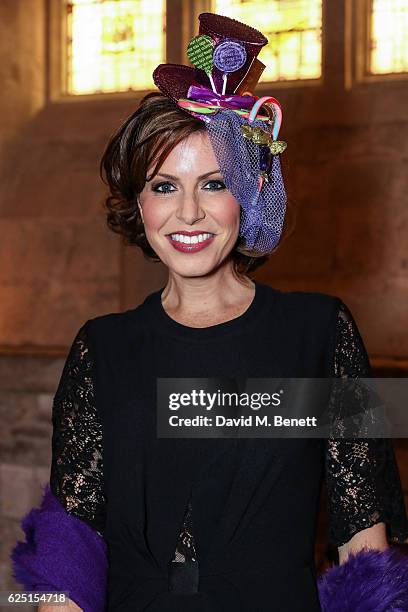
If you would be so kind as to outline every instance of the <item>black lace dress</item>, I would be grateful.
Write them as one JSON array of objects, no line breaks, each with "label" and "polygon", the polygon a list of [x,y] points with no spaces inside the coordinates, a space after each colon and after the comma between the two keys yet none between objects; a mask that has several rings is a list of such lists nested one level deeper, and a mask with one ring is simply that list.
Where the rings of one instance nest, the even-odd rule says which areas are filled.
[{"label": "black lace dress", "polygon": [[[103,429],[94,394],[94,360],[87,333],[86,324],[79,331],[71,347],[54,400],[53,415],[52,462],[50,482],[52,490],[67,510],[104,536],[107,508],[103,476],[104,470]],[[332,439],[324,440],[324,473],[328,502],[328,540],[335,547],[347,542],[356,533],[379,522],[385,521],[389,538],[402,542],[408,537],[408,529],[400,478],[391,441],[387,439]],[[334,377],[368,377],[372,375],[366,351],[354,320],[347,306],[338,299],[332,371]],[[190,496],[171,564],[187,564],[191,570],[199,561],[194,539],[194,510]],[[257,284],[258,293],[263,285]]]}]

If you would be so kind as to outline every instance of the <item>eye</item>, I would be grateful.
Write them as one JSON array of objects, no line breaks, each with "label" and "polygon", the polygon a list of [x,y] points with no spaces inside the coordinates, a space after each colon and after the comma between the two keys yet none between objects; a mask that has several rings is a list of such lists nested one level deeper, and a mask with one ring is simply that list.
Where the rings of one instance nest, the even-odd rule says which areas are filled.
[{"label": "eye", "polygon": [[175,190],[173,189],[169,189],[175,186],[168,182],[162,182],[156,184],[152,186],[152,191],[159,193],[163,193],[165,194],[170,193]]},{"label": "eye", "polygon": [[207,182],[204,188],[209,190],[212,191],[220,191],[226,189],[225,183],[223,181],[219,180],[212,180]]}]

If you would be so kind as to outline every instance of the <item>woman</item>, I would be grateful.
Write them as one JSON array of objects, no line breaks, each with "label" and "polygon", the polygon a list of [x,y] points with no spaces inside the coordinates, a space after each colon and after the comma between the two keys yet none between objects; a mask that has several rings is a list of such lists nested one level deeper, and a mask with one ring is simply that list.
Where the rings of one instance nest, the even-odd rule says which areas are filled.
[{"label": "woman", "polygon": [[[229,379],[265,378],[370,377],[368,356],[350,310],[338,297],[314,292],[283,292],[250,278],[250,272],[266,261],[290,227],[279,159],[285,145],[276,139],[280,104],[270,97],[265,115],[256,98],[243,91],[265,37],[250,27],[213,14],[200,15],[200,40],[188,48],[200,54],[213,36],[215,47],[228,42],[223,66],[222,48],[212,75],[215,92],[206,87],[208,76],[184,67],[161,65],[153,75],[162,93],[146,95],[136,112],[113,135],[101,163],[111,193],[107,201],[109,227],[168,267],[168,283],[133,310],[99,316],[85,322],[74,338],[53,403],[53,455],[49,489],[45,491],[42,507],[24,518],[28,543],[19,543],[12,555],[16,576],[28,589],[69,591],[72,609],[164,612],[199,611],[282,612],[367,609],[384,610],[408,607],[407,562],[389,549],[387,536],[403,542],[408,536],[407,521],[399,477],[391,442],[385,439],[257,438],[165,438],[156,436],[157,379]],[[338,548],[340,567],[330,569],[318,583],[313,560],[319,495],[324,479],[328,495],[329,541]],[[364,598],[352,577],[364,573]],[[240,68],[227,73],[231,56]]]}]

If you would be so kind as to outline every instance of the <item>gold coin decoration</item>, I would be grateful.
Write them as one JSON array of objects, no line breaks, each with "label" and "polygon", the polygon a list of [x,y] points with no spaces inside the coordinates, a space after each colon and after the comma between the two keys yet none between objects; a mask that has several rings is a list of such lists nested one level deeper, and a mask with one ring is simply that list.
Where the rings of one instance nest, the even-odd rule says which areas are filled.
[{"label": "gold coin decoration", "polygon": [[283,153],[287,147],[287,143],[283,141],[271,141],[273,142],[269,144],[269,148],[272,154],[275,155]]},{"label": "gold coin decoration", "polygon": [[242,125],[241,130],[245,138],[249,139],[256,144],[263,145],[269,145],[271,138],[270,134],[266,132],[259,127],[253,127],[249,125]]},{"label": "gold coin decoration", "polygon": [[259,145],[264,145],[268,146],[272,154],[275,155],[282,153],[287,147],[287,142],[282,141],[273,140],[273,137],[258,126],[257,127],[253,127],[249,125],[241,125],[241,131],[244,137]]}]

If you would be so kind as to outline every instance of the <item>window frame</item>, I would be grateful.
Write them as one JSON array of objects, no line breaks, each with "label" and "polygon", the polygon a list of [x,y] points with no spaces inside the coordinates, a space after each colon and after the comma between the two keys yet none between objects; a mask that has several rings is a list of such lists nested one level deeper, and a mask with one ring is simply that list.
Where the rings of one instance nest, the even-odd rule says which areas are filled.
[{"label": "window frame", "polygon": [[[404,81],[408,79],[408,72],[379,74],[368,73],[370,46],[370,34],[371,0],[344,0],[344,18],[345,22],[344,43],[344,81],[346,90],[359,85]],[[47,100],[53,102],[120,99],[131,99],[140,98],[155,89],[83,94],[68,94],[66,84],[66,57],[63,46],[66,36],[64,13],[64,6],[62,0],[46,0],[47,16]],[[166,0],[166,62],[189,64],[186,53],[188,42],[197,32],[198,16],[201,12],[211,11],[213,0],[197,0],[193,3],[188,0]],[[257,92],[260,96],[269,94],[271,86],[276,90],[321,87],[325,85],[328,79],[327,45],[328,31],[327,13],[329,9],[326,0],[322,0],[322,42],[321,49],[322,73],[320,78],[260,82],[257,87]]]},{"label": "window frame", "polygon": [[[375,74],[369,72],[370,54],[370,38],[371,16],[371,8],[372,0],[345,0],[348,25],[350,30],[349,40],[351,45],[350,50],[350,67],[352,72],[352,77],[355,82],[365,84],[383,82],[405,81],[408,77],[408,71],[391,73]],[[351,60],[354,56],[354,61]]]},{"label": "window frame", "polygon": [[[72,102],[88,100],[130,99],[141,98],[154,89],[129,90],[118,92],[103,92],[80,94],[72,94],[68,92],[67,82],[66,55],[64,46],[67,36],[65,14],[65,8],[63,0],[46,0],[47,26],[47,71],[48,75],[47,84],[47,99],[51,102]],[[179,18],[180,13],[179,8],[185,0],[166,0],[165,4],[166,16],[166,31],[170,24],[174,33],[172,37],[166,37],[164,62],[176,61],[168,57],[174,57],[176,50],[175,40],[181,40],[177,29],[183,30],[183,24]]]}]

